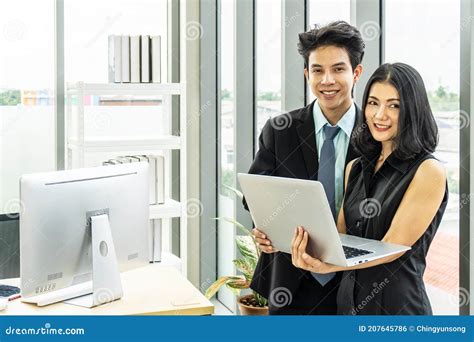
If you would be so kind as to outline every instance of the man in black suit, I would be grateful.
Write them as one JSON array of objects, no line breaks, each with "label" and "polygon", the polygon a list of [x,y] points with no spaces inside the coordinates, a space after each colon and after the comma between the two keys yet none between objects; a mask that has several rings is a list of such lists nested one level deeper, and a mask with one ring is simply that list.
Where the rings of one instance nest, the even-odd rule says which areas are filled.
[{"label": "man in black suit", "polygon": [[[360,110],[352,100],[353,88],[362,73],[362,61],[365,45],[358,30],[345,22],[340,21],[321,27],[316,27],[299,35],[298,49],[305,62],[304,75],[311,90],[317,99],[307,106],[281,115],[267,121],[259,138],[259,149],[248,173],[303,179],[321,180],[322,169],[327,163],[322,160],[323,155],[333,162],[330,172],[333,186],[329,187],[333,194],[332,204],[335,216],[340,208],[343,195],[344,170],[346,164],[358,156],[350,143],[352,131],[362,118]],[[256,228],[253,233],[262,252],[253,277],[251,288],[268,299],[270,314],[336,314],[336,290],[340,281],[340,274],[327,277],[309,272],[294,266],[290,254],[276,251],[271,245],[271,238]],[[328,153],[327,147],[321,152],[322,145],[330,146],[332,152]]]}]

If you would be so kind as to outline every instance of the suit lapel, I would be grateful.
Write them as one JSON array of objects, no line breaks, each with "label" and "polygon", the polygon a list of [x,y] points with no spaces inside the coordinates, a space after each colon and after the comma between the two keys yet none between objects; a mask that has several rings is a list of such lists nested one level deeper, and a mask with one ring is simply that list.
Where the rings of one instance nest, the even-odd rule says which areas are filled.
[{"label": "suit lapel", "polygon": [[300,146],[303,156],[305,162],[306,170],[308,175],[308,179],[316,179],[316,176],[318,168],[318,157],[316,145],[315,128],[313,113],[313,107],[315,102],[314,100],[311,104],[303,108],[299,114],[298,112],[298,122],[296,125],[296,129],[299,139]]},{"label": "suit lapel", "polygon": [[[308,179],[317,179],[318,163],[318,151],[316,146],[315,125],[313,114],[313,106],[316,104],[314,100],[311,104],[303,108],[298,114],[296,118],[298,122],[296,125],[296,129],[299,139],[301,149],[305,163]],[[350,161],[360,156],[359,155],[350,141],[348,148],[345,166]],[[356,104],[356,118],[353,129],[354,130],[361,121],[362,123],[362,114],[360,109]]]}]

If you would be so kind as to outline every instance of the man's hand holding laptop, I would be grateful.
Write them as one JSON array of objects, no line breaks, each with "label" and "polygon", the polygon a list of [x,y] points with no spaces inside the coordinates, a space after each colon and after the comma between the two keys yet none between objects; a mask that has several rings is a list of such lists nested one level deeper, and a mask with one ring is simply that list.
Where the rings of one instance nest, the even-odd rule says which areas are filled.
[{"label": "man's hand holding laptop", "polygon": [[255,239],[258,247],[262,252],[267,253],[273,253],[278,251],[272,246],[271,242],[264,233],[257,228],[254,228],[252,232]]}]

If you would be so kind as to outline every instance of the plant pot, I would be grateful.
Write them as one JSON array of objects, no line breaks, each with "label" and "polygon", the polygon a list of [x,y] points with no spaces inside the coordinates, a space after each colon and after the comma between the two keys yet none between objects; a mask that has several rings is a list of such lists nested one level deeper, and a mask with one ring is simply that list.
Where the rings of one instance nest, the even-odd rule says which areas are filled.
[{"label": "plant pot", "polygon": [[238,303],[241,315],[248,315],[253,316],[268,315],[268,306],[262,307],[255,307],[251,305],[247,305],[242,303],[242,300],[246,299],[250,299],[254,297],[253,296],[252,293],[248,295],[244,296],[238,298]]}]

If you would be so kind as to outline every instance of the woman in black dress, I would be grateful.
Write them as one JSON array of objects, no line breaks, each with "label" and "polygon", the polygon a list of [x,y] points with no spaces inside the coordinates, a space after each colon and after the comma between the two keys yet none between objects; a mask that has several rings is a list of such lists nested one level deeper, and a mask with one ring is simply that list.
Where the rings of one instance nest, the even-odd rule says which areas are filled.
[{"label": "woman in black dress", "polygon": [[353,267],[341,267],[325,263],[305,253],[308,235],[301,226],[296,229],[292,247],[293,265],[312,272],[325,273],[344,271],[338,294],[338,313],[357,315],[431,315],[432,311],[423,280],[427,252],[442,218],[447,203],[448,193],[444,167],[432,156],[438,142],[438,130],[428,100],[422,78],[414,68],[402,63],[381,65],[371,77],[366,87],[363,99],[363,111],[365,115],[365,122],[353,131],[353,142],[362,156],[349,163],[346,169],[344,202],[337,221],[338,232],[410,246],[411,250]]}]

